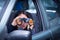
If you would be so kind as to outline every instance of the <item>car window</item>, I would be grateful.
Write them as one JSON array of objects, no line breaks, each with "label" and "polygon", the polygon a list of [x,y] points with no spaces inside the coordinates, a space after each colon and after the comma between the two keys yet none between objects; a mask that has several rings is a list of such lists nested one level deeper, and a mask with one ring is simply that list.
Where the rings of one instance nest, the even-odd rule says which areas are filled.
[{"label": "car window", "polygon": [[[40,28],[39,23],[37,15],[35,6],[32,0],[27,0],[29,1],[25,0],[24,1],[22,0],[17,0],[17,1],[13,9],[14,13],[10,13],[12,14],[11,15],[8,21],[8,24],[6,25],[11,26],[9,25],[16,16],[17,13],[14,12],[17,12],[21,10],[23,10],[30,13],[28,14],[31,14],[31,18],[33,18],[34,22],[34,27],[32,31],[32,34],[35,34],[41,31],[41,26]],[[11,29],[13,29],[9,27],[8,30]],[[10,32],[12,31],[7,31]],[[11,21],[11,22],[10,23],[10,21]]]},{"label": "car window", "polygon": [[1,18],[1,14],[2,16],[1,12],[3,7],[5,3],[5,1],[4,0],[0,0],[0,20]]},{"label": "car window", "polygon": [[42,3],[44,8],[47,15],[47,16],[50,26],[55,26],[59,24],[60,24],[59,21],[59,13],[57,9],[58,9],[58,3],[57,5],[58,1],[57,3],[55,1],[51,0],[41,0]]},{"label": "car window", "polygon": [[2,18],[6,9],[8,5],[10,0],[6,1],[8,0],[0,0],[0,22]]},{"label": "car window", "polygon": [[25,11],[36,14],[36,9],[34,4],[32,0],[29,0],[28,3],[29,6],[27,10]]},{"label": "car window", "polygon": [[[4,0],[0,0],[0,13],[5,3],[5,1]],[[1,16],[1,12],[0,14]]]},{"label": "car window", "polygon": [[0,20],[1,20],[3,13],[1,13],[6,1],[7,0],[0,0]]},{"label": "car window", "polygon": [[0,0],[0,11],[1,11],[3,6],[4,6],[5,1],[4,0]]}]

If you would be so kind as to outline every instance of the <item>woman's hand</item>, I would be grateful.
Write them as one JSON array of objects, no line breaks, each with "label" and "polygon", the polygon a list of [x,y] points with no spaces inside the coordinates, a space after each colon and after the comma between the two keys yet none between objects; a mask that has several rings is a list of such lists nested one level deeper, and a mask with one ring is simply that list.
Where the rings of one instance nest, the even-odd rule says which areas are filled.
[{"label": "woman's hand", "polygon": [[31,24],[30,29],[33,29],[34,25],[32,25]]},{"label": "woman's hand", "polygon": [[[13,26],[16,26],[17,24],[16,20],[20,18],[26,18],[28,17],[23,14],[21,14],[15,18],[12,23]],[[20,24],[20,23],[19,22],[19,24]]]},{"label": "woman's hand", "polygon": [[15,26],[17,25],[17,21],[16,23],[17,19],[21,18],[19,17],[17,17],[13,20],[12,25]]},{"label": "woman's hand", "polygon": [[29,24],[27,28],[28,30],[30,28],[32,30],[34,26],[34,23],[32,19],[30,19],[29,22]]}]

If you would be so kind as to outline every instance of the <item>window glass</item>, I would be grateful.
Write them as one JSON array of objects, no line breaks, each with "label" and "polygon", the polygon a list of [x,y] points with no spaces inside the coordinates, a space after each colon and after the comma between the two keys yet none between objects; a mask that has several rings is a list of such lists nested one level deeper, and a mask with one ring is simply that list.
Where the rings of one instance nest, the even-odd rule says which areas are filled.
[{"label": "window glass", "polygon": [[0,11],[1,11],[5,3],[5,1],[4,0],[0,0]]},{"label": "window glass", "polygon": [[47,15],[47,16],[50,26],[57,26],[55,25],[60,24],[59,21],[60,23],[59,19],[59,15],[60,16],[58,11],[60,11],[60,10],[56,10],[59,9],[58,6],[60,4],[56,4],[58,3],[57,0],[56,1],[52,0],[41,0],[42,3],[44,8]]},{"label": "window glass", "polygon": [[0,22],[1,20],[1,19],[3,16],[5,10],[7,6],[6,3],[7,5],[7,1],[5,0],[0,0]]}]

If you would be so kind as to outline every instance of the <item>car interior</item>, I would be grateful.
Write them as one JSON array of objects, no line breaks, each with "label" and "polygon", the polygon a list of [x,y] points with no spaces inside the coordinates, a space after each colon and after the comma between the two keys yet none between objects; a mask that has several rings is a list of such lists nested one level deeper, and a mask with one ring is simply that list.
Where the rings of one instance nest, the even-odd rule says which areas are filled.
[{"label": "car interior", "polygon": [[[7,20],[6,25],[4,25],[4,28],[0,34],[0,40],[3,40],[4,39],[4,40],[56,40],[57,39],[57,40],[60,40],[60,31],[59,30],[60,30],[60,27],[59,26],[60,26],[60,15],[59,14],[60,12],[59,11],[60,11],[60,9],[59,9],[59,3],[57,1],[54,0],[49,0],[49,1],[48,0],[16,0],[16,1],[12,9],[12,8],[8,20]],[[34,28],[33,28],[32,33],[30,31],[26,31],[26,30],[18,30],[10,24],[11,24],[14,18],[17,16],[18,13],[17,12],[22,10],[24,10],[29,13],[28,13],[34,21]],[[2,20],[3,17],[3,15],[6,15],[4,13],[7,6],[9,3],[10,0],[7,1],[7,0],[2,0],[0,1],[0,13],[1,15],[0,15],[0,21]],[[4,23],[0,22],[0,26],[2,26]],[[45,26],[46,24],[47,23],[48,26]],[[6,19],[7,17],[3,18]],[[9,7],[12,6],[12,4]],[[44,14],[47,14],[44,16]],[[2,21],[5,22],[5,20]],[[7,15],[9,14],[8,12]],[[45,21],[46,23],[44,24]],[[39,11],[38,9],[40,9]],[[2,27],[0,29],[2,29]],[[13,2],[12,0],[11,1]],[[3,6],[5,6],[3,7]],[[44,8],[42,9],[42,8]],[[4,9],[2,10],[2,9]],[[4,11],[2,12],[2,11]],[[46,19],[48,19],[46,20]],[[54,29],[54,28],[56,28]],[[15,0],[14,0],[15,1]],[[2,4],[1,3],[2,3]],[[6,3],[7,3],[7,4]],[[5,5],[6,4],[6,5]],[[41,5],[42,4],[42,5]],[[37,7],[38,6],[38,7]],[[9,12],[9,11],[8,11]],[[46,15],[47,15],[47,16]],[[44,17],[43,17],[44,16]],[[46,16],[46,17],[45,17]],[[47,22],[48,22],[48,23]],[[46,27],[46,28],[45,28]],[[50,30],[51,29],[51,30]]]},{"label": "car interior", "polygon": [[[49,24],[50,24],[48,28],[49,29],[56,27],[59,27],[60,25],[60,12],[58,11],[59,9],[59,7],[58,7],[60,3],[60,1],[58,0],[48,0],[50,1],[46,0],[41,0],[46,13]],[[57,40],[55,39],[59,38],[59,34],[57,37],[56,35],[54,40]]]}]

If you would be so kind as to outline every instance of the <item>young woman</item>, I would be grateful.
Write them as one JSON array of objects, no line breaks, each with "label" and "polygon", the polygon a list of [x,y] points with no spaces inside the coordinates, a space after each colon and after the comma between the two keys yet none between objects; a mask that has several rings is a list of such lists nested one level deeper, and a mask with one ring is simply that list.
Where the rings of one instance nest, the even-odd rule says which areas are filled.
[{"label": "young woman", "polygon": [[18,15],[17,17],[13,19],[12,24],[12,26],[16,27],[17,29],[28,30],[32,30],[34,26],[34,23],[32,17],[31,19],[31,15],[28,15],[30,14],[24,11],[20,11],[19,10]]}]

